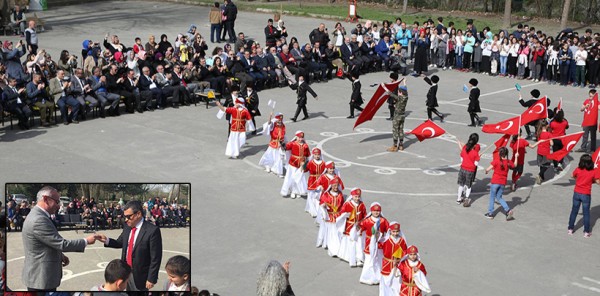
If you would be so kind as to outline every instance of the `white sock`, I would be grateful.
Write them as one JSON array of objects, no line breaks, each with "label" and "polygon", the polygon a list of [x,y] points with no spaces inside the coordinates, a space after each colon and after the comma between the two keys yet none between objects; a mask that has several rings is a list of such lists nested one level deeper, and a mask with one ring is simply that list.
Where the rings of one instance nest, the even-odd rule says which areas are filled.
[{"label": "white sock", "polygon": [[465,194],[466,198],[469,198],[471,191],[471,187],[466,187],[465,185]]},{"label": "white sock", "polygon": [[462,194],[464,190],[464,187],[463,186],[459,186],[458,189],[458,195],[457,199],[459,202],[462,198]]}]

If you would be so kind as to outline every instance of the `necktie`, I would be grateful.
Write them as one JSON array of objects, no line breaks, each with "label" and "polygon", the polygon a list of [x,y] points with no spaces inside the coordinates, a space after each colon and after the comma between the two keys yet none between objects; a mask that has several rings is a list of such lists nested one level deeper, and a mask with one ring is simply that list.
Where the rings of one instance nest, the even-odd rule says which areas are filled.
[{"label": "necktie", "polygon": [[136,230],[136,227],[132,227],[130,237],[128,245],[126,261],[128,265],[132,267],[132,255],[134,246],[134,242]]}]

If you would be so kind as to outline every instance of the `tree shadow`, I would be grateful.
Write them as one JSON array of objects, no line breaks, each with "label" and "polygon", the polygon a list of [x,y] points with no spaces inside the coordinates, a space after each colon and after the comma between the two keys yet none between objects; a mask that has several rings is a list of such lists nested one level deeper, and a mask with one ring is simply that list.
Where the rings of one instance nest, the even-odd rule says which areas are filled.
[{"label": "tree shadow", "polygon": [[[590,233],[598,220],[600,220],[600,205],[596,205],[590,209]],[[574,231],[578,229],[583,227],[583,217],[581,217],[577,222],[574,227]],[[583,214],[578,213],[578,216]]]}]

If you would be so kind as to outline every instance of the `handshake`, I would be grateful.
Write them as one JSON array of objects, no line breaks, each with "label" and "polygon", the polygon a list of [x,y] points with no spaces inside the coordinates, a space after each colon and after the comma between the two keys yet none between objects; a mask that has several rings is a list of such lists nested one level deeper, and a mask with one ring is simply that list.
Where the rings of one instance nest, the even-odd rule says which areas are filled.
[{"label": "handshake", "polygon": [[104,243],[107,241],[107,237],[103,234],[96,234],[86,237],[85,239],[88,244],[89,245],[93,244],[97,241]]}]

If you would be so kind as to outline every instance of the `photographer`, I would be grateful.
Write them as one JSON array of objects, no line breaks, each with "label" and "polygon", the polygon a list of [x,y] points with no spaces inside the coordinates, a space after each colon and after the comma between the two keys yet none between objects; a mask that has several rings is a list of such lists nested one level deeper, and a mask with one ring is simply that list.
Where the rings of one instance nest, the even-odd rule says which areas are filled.
[{"label": "photographer", "polygon": [[8,77],[14,77],[17,81],[17,85],[24,85],[29,79],[28,75],[24,71],[20,58],[25,54],[25,46],[22,40],[18,41],[17,48],[13,48],[13,42],[6,40],[3,44],[3,58],[6,68],[6,72],[8,75]]},{"label": "photographer", "polygon": [[73,74],[74,69],[76,68],[78,63],[77,58],[78,57],[74,55],[70,55],[68,51],[64,49],[61,53],[60,58],[57,65],[59,69],[65,71],[65,73],[69,75],[69,76]]}]

